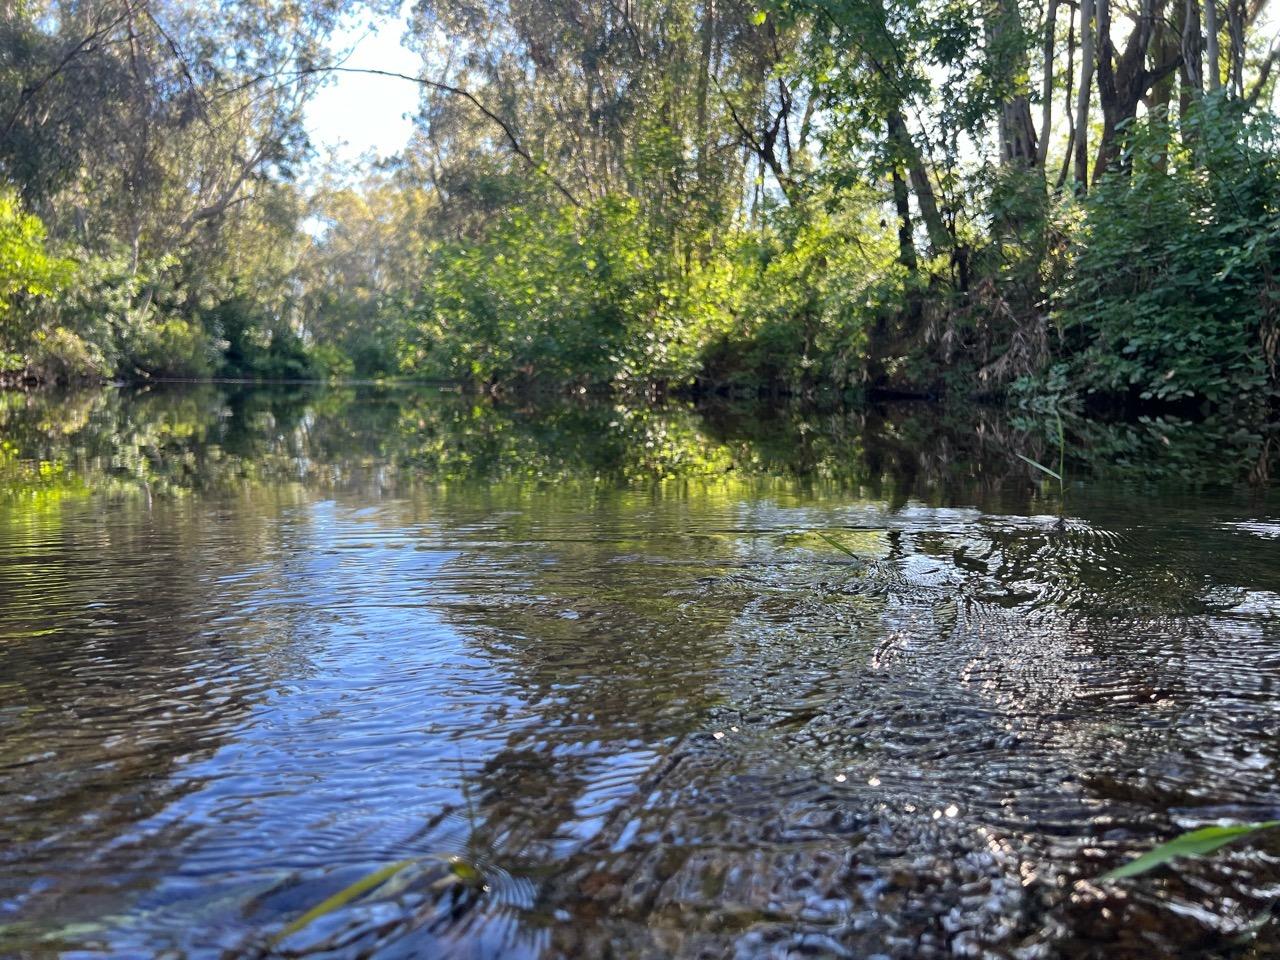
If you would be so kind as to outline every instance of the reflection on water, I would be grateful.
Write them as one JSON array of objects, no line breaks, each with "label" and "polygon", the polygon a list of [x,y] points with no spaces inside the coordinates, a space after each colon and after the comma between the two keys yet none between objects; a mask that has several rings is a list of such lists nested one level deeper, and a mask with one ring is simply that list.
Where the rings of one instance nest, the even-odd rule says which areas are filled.
[{"label": "reflection on water", "polygon": [[[1266,440],[1173,423],[1072,427],[1064,493],[1012,454],[1056,461],[1056,430],[983,412],[950,420],[936,411],[817,413],[580,405],[520,409],[438,394],[203,390],[0,398],[0,954],[21,956],[998,957],[1220,956],[1280,894],[1280,846],[1274,838],[1113,889],[1089,881],[1153,839],[1209,820],[1280,817],[1280,601],[1280,508],[1258,481],[1273,464]],[[389,882],[280,940],[287,924],[362,876],[407,860]],[[482,881],[462,883],[450,855],[479,870]],[[1273,924],[1250,949],[1280,949]]]}]

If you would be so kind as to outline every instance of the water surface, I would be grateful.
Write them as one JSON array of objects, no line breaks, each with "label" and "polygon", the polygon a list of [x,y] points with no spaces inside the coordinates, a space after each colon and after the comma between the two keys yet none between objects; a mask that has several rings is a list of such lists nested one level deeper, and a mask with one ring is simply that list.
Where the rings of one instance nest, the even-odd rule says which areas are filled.
[{"label": "water surface", "polygon": [[[206,388],[0,398],[0,955],[85,957],[1117,957],[1278,955],[1276,925],[1236,945],[1280,895],[1280,841],[1263,839],[1180,869],[1105,887],[1097,875],[1162,838],[1209,821],[1280,817],[1280,510],[1265,483],[1275,456],[1265,437],[1161,420],[1113,428],[1071,423],[1067,451],[1055,450],[1056,423],[926,408],[826,413],[588,403],[525,407],[415,391],[225,391]],[[308,910],[364,876],[398,863],[385,884],[285,935]],[[1067,466],[1062,487],[1014,455]]]}]

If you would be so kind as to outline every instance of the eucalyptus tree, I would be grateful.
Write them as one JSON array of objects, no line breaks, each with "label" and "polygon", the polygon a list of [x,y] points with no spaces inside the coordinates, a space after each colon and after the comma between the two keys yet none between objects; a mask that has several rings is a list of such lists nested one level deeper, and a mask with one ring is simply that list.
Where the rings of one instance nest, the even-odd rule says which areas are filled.
[{"label": "eucalyptus tree", "polygon": [[477,178],[493,177],[492,158],[514,130],[526,152],[506,168],[518,173],[531,163],[551,174],[571,204],[587,204],[615,194],[640,200],[654,220],[682,235],[729,225],[747,201],[752,179],[762,172],[785,198],[798,194],[808,131],[808,100],[787,64],[795,52],[795,38],[757,15],[753,4],[739,0],[648,0],[620,3],[588,3],[575,0],[519,0],[503,3],[454,3],[425,0],[415,9],[415,39],[436,79],[471,93],[471,100],[441,91],[438,82],[424,93],[422,137],[414,153],[452,201],[471,188],[466,170],[479,166]]},{"label": "eucalyptus tree", "polygon": [[[27,207],[46,223],[51,240],[92,266],[72,291],[80,307],[62,311],[63,326],[74,327],[71,315],[118,314],[110,323],[118,333],[148,323],[156,304],[195,319],[212,303],[228,296],[253,270],[280,278],[292,268],[268,263],[293,245],[301,206],[289,199],[289,181],[309,150],[302,124],[302,108],[324,78],[312,68],[332,61],[328,40],[342,16],[367,7],[361,0],[227,0],[210,4],[173,0],[22,0],[0,12],[0,180],[16,185]],[[120,339],[96,320],[94,332],[69,330],[75,336]],[[251,265],[246,250],[261,250],[266,258]]]},{"label": "eucalyptus tree", "polygon": [[321,80],[304,69],[329,57],[326,41],[341,15],[354,5],[347,0],[239,0],[200,5],[174,0],[35,0],[6,9],[5,58],[20,76],[0,107],[3,172],[23,186],[24,194],[56,232],[78,231],[83,237],[106,234],[123,239],[131,248],[154,255],[179,250],[267,177],[286,178],[305,150],[300,108]]},{"label": "eucalyptus tree", "polygon": [[327,175],[310,198],[310,218],[313,228],[295,274],[299,288],[299,325],[309,341],[321,345],[331,367],[365,376],[385,375],[397,372],[399,340],[403,338],[414,293],[413,284],[429,257],[428,244],[443,212],[438,194],[422,188],[415,172],[398,163],[390,169],[373,170],[355,183]]}]

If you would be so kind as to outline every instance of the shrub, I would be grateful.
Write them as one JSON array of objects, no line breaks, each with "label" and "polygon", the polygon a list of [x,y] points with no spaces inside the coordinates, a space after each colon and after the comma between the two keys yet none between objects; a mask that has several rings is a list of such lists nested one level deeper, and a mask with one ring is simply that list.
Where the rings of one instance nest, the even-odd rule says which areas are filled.
[{"label": "shrub", "polygon": [[1070,376],[1081,389],[1149,401],[1205,401],[1220,403],[1259,400],[1275,383],[1277,299],[1280,293],[1273,271],[1280,260],[1280,147],[1275,120],[1268,115],[1248,115],[1238,103],[1208,97],[1181,123],[1181,133],[1161,116],[1141,121],[1129,133],[1129,149],[1121,168],[1108,175],[1085,203],[1083,229],[1075,245],[1072,276],[1060,299]]},{"label": "shrub", "polygon": [[214,349],[209,337],[202,329],[179,317],[173,316],[142,325],[133,336],[129,360],[133,367],[152,376],[185,379],[208,378],[214,371]]},{"label": "shrub", "polygon": [[70,263],[51,255],[46,248],[45,228],[41,220],[23,209],[15,191],[0,187],[0,366],[23,366],[33,345],[35,325],[30,323],[29,303],[32,299],[51,296],[64,286],[70,273]]},{"label": "shrub", "polygon": [[592,383],[621,383],[640,380],[684,382],[697,372],[700,354],[712,332],[728,321],[721,302],[727,283],[723,262],[704,265],[665,244],[658,230],[644,220],[635,201],[614,198],[601,201],[585,210],[526,207],[515,210],[478,239],[439,244],[433,251],[402,362],[408,371],[435,377],[486,382],[513,380]]},{"label": "shrub", "polygon": [[835,209],[817,200],[778,214],[775,224],[756,234],[743,234],[734,253],[735,323],[706,355],[707,373],[712,380],[753,385],[768,383],[802,391],[821,382],[842,388],[859,381],[864,371],[870,329],[875,320],[900,308],[903,277],[895,262],[893,240],[879,224],[879,212],[868,203],[848,202]]}]

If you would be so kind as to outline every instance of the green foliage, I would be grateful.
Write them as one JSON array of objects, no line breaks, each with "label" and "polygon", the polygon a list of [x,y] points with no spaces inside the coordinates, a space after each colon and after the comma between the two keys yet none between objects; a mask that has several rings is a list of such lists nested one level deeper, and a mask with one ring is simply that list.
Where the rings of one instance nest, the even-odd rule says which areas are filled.
[{"label": "green foliage", "polygon": [[413,864],[414,860],[402,860],[384,866],[358,879],[315,906],[286,926],[271,939],[273,945],[302,930],[315,920],[342,908],[372,890],[382,885],[398,873]]},{"label": "green foliage", "polygon": [[[160,304],[173,261],[165,259],[135,269],[128,251],[119,248],[95,255],[84,250],[77,263],[75,279],[58,301],[50,304],[50,322],[83,345],[83,355],[54,357],[44,345],[35,351],[34,364],[47,378],[65,381],[90,376],[134,376],[154,363],[177,371],[190,364],[201,370],[195,359],[204,352],[205,344],[194,344],[181,327],[163,330],[166,321]],[[188,356],[170,355],[165,352],[180,347],[188,352]]]},{"label": "green foliage", "polygon": [[53,295],[66,283],[70,265],[47,252],[44,226],[40,219],[24,211],[15,190],[0,187],[0,369],[20,364],[21,360],[18,350],[31,333],[24,326],[22,312],[32,299]]},{"label": "green foliage", "polygon": [[325,343],[316,345],[310,352],[311,365],[318,378],[333,380],[350,379],[357,374],[357,361],[335,345]]},{"label": "green foliage", "polygon": [[1061,483],[1063,480],[1061,473],[1050,468],[1033,459],[1020,454],[1016,454],[1019,459]]},{"label": "green foliage", "polygon": [[[225,376],[274,380],[411,375],[486,385],[765,388],[798,394],[857,390],[1002,394],[1036,409],[1082,408],[1084,399],[1274,410],[1280,361],[1280,287],[1272,276],[1280,249],[1280,130],[1274,117],[1253,107],[1271,80],[1232,46],[1228,90],[1211,94],[1160,67],[1164,40],[1131,46],[1088,105],[1088,152],[1111,164],[1095,189],[1075,182],[1061,108],[1082,65],[1065,7],[1001,0],[977,7],[954,0],[790,0],[724,5],[678,0],[566,10],[561,0],[462,5],[422,0],[408,26],[425,64],[464,62],[448,87],[424,80],[421,123],[399,157],[356,172],[334,163],[299,187],[294,173],[309,156],[302,116],[330,58],[324,40],[346,13],[389,9],[382,0],[240,0],[217,12],[168,6],[139,20],[123,0],[29,0],[0,16],[0,179],[17,190],[0,192],[0,369],[51,379]],[[1151,22],[1161,22],[1172,0],[1155,0]]]},{"label": "green foliage", "polygon": [[6,315],[13,310],[15,302],[20,297],[48,295],[54,291],[64,277],[65,268],[59,261],[49,255],[45,248],[45,228],[40,219],[24,211],[17,195],[12,189],[0,189],[0,291],[0,316]]},{"label": "green foliage", "polygon": [[663,247],[634,201],[610,197],[582,211],[572,208],[516,208],[479,238],[440,244],[431,252],[421,299],[415,310],[415,331],[404,356],[405,369],[419,375],[484,382],[512,380],[595,383],[646,381],[685,382],[697,372],[700,349],[727,322],[723,304],[727,283],[723,262],[687,265]]},{"label": "green foliage", "polygon": [[[292,172],[309,151],[302,129],[302,106],[316,87],[309,69],[327,59],[326,40],[345,13],[378,6],[377,0],[245,0],[214,7],[164,5],[142,12],[123,0],[28,0],[0,11],[0,184],[14,184],[0,190],[0,370],[20,369],[35,379],[205,377],[219,366],[214,340],[203,330],[203,312],[238,294],[251,298],[271,327],[262,334],[269,369],[291,373],[308,364],[290,305],[304,209]],[[74,264],[45,253],[46,226],[51,248]],[[18,207],[17,196],[41,221]]]},{"label": "green foliage", "polygon": [[341,363],[329,352],[323,366],[313,358],[299,336],[287,325],[266,313],[259,304],[240,295],[221,302],[206,314],[205,321],[222,348],[220,375],[228,378],[256,380],[308,380],[326,376],[333,365]]},{"label": "green foliage", "polygon": [[609,198],[582,212],[571,208],[517,210],[479,238],[439,245],[432,251],[413,340],[406,355],[406,369],[419,375],[483,382],[520,380],[586,384],[687,383],[700,376],[721,383],[783,382],[797,388],[818,383],[855,383],[866,347],[867,328],[877,314],[890,311],[900,282],[891,239],[876,225],[878,212],[870,201],[848,201],[833,212],[820,202],[784,214],[766,232],[736,231],[722,235],[710,253],[697,257],[667,247],[663,231],[645,218],[637,201]]},{"label": "green foliage", "polygon": [[1083,228],[1075,244],[1071,280],[1062,294],[1060,312],[1071,379],[1080,389],[1156,401],[1198,400],[1235,404],[1258,400],[1274,385],[1267,368],[1278,358],[1264,347],[1275,328],[1280,290],[1272,273],[1280,259],[1280,143],[1275,117],[1246,113],[1238,104],[1207,97],[1178,129],[1162,118],[1143,120],[1132,129],[1125,168],[1109,174],[1086,202]]},{"label": "green foliage", "polygon": [[214,351],[208,337],[200,327],[178,316],[170,316],[142,327],[135,332],[129,358],[131,365],[153,376],[188,379],[208,378],[214,371]]},{"label": "green foliage", "polygon": [[713,346],[706,358],[707,375],[715,380],[750,384],[781,383],[798,392],[819,383],[845,387],[857,382],[863,371],[870,327],[878,317],[890,316],[900,307],[903,277],[895,261],[893,240],[879,223],[879,212],[869,199],[848,197],[838,206],[819,198],[802,207],[786,209],[766,232],[739,235],[734,252],[735,323]]},{"label": "green foliage", "polygon": [[26,310],[29,328],[19,345],[27,369],[43,379],[65,381],[94,377],[134,377],[159,376],[190,378],[208,377],[214,370],[214,344],[199,324],[182,316],[171,304],[183,294],[171,259],[165,258],[135,269],[127,252],[93,255],[83,251],[74,262],[67,261],[62,289]]},{"label": "green foliage", "polygon": [[817,535],[823,540],[840,552],[853,559],[858,560],[864,559],[854,551],[844,544],[827,534],[819,531]]}]

